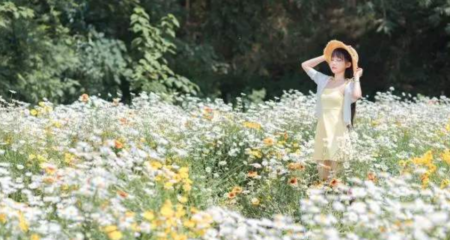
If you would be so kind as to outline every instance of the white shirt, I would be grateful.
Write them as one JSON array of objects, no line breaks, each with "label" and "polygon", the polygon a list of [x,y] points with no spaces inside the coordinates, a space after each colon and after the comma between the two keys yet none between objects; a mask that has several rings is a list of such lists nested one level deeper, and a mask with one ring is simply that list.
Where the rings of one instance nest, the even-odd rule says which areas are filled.
[{"label": "white shirt", "polygon": [[[322,109],[321,104],[321,95],[324,89],[331,78],[331,76],[326,75],[318,71],[313,68],[309,68],[306,72],[310,77],[317,85],[316,98],[316,103],[315,116],[317,119],[320,115]],[[352,80],[346,87],[344,92],[343,121],[347,127],[351,126],[351,104],[357,101],[357,99],[353,98],[354,81]]]}]

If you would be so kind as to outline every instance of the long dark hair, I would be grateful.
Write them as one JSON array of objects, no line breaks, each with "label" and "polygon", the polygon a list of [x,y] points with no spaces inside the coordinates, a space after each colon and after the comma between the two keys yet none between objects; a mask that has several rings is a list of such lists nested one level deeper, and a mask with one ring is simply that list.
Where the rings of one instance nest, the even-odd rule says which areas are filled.
[{"label": "long dark hair", "polygon": [[[345,69],[344,76],[346,78],[353,78],[354,76],[353,69],[353,65],[351,56],[348,52],[348,51],[342,48],[337,48],[333,50],[331,57],[335,57],[340,58],[345,60],[345,63],[350,62],[352,65],[348,68]],[[356,102],[351,104],[351,126],[353,129],[353,120],[355,115],[356,107]]]}]

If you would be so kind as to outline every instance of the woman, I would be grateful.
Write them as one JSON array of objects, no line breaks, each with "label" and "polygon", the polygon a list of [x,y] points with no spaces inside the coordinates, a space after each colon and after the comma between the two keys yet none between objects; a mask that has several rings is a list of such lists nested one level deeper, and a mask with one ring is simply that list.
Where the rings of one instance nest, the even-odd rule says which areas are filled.
[{"label": "woman", "polygon": [[[329,174],[336,175],[342,170],[342,162],[349,158],[341,144],[344,140],[349,138],[349,131],[353,126],[353,120],[355,112],[355,103],[362,95],[360,84],[360,80],[363,70],[357,66],[358,58],[357,52],[350,46],[336,40],[331,40],[325,48],[323,55],[306,61],[302,63],[302,67],[305,71],[317,85],[316,100],[316,110],[315,115],[318,119],[316,130],[313,160],[317,161],[317,167],[320,181],[326,181],[330,179]],[[326,60],[334,76],[329,76],[315,70],[314,67]]]}]

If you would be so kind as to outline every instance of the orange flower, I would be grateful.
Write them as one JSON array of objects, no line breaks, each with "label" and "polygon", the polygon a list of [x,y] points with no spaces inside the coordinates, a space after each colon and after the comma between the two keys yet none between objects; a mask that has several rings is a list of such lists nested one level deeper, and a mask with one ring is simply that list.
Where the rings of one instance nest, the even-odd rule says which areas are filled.
[{"label": "orange flower", "polygon": [[55,173],[57,169],[53,166],[49,166],[45,167],[45,170],[47,174],[51,174]]},{"label": "orange flower", "polygon": [[119,194],[118,195],[124,198],[125,198],[129,195],[125,192],[120,190],[116,192]]},{"label": "orange flower", "polygon": [[297,185],[298,181],[296,177],[291,177],[293,178],[289,179],[288,183],[292,186]]},{"label": "orange flower", "polygon": [[126,125],[128,122],[127,118],[123,117],[124,118],[120,118],[119,120],[122,125]]},{"label": "orange flower", "polygon": [[214,110],[209,107],[204,107],[204,111],[208,113],[210,113]]},{"label": "orange flower", "polygon": [[272,138],[268,137],[263,140],[264,144],[268,146],[273,145],[274,141]]},{"label": "orange flower", "polygon": [[255,171],[249,171],[247,175],[249,177],[254,178],[258,176],[258,173]]},{"label": "orange flower", "polygon": [[332,187],[336,187],[339,183],[339,180],[338,179],[334,179],[330,182],[330,186]]},{"label": "orange flower", "polygon": [[231,199],[232,199],[236,197],[236,193],[234,192],[229,192],[228,194],[228,198]]},{"label": "orange flower", "polygon": [[89,101],[89,97],[88,94],[82,94],[80,98],[82,102],[86,102]]},{"label": "orange flower", "polygon": [[45,177],[43,180],[45,183],[50,184],[55,182],[55,179],[52,177]]},{"label": "orange flower", "polygon": [[118,149],[122,149],[123,147],[123,143],[118,140],[115,140],[115,147]]},{"label": "orange flower", "polygon": [[203,116],[205,119],[212,120],[214,116],[214,112],[213,109],[212,109],[208,107],[204,107],[203,112]]},{"label": "orange flower", "polygon": [[299,163],[292,163],[288,164],[288,169],[293,170],[304,170],[305,168],[305,166]]},{"label": "orange flower", "polygon": [[377,178],[375,174],[371,172],[369,172],[367,176],[367,179],[371,181],[376,182]]},{"label": "orange flower", "polygon": [[429,174],[430,173],[426,172],[422,174],[420,178],[421,178],[422,181],[428,180],[429,176]]}]

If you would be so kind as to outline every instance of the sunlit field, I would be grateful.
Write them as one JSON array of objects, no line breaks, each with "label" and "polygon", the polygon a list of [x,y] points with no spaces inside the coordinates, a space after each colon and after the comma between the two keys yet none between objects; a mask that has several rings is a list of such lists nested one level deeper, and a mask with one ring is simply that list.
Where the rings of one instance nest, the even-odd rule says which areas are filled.
[{"label": "sunlit field", "polygon": [[131,107],[115,101],[106,101],[93,96],[83,95],[71,105],[54,105],[45,101],[33,106],[18,102],[2,104],[0,126],[0,236],[11,239],[281,239],[450,239],[450,100],[444,96],[440,98],[412,97],[407,94],[396,96],[390,91],[377,94],[375,103],[360,98],[351,135],[351,160],[344,165],[345,172],[327,184],[319,183],[315,162],[311,162],[316,122],[313,113],[315,101],[314,95],[306,95],[296,91],[288,91],[279,99],[258,104],[248,104],[243,101],[234,107],[221,101],[209,101],[187,96],[176,97],[176,103],[165,102],[159,95],[145,94],[134,98]]}]

